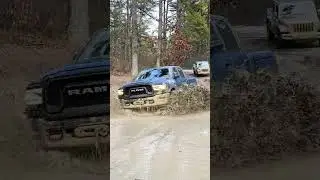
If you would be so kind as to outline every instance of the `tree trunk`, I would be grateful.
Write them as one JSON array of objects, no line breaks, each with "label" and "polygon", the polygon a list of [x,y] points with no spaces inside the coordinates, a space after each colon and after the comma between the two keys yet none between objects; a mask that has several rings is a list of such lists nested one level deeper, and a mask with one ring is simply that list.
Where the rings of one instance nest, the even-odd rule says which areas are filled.
[{"label": "tree trunk", "polygon": [[89,27],[88,8],[88,0],[70,0],[71,8],[71,13],[69,30],[70,34],[70,43],[72,48],[77,49],[87,41],[89,37]]},{"label": "tree trunk", "polygon": [[164,13],[162,14],[164,14],[163,18],[164,16],[163,22],[164,20],[163,27],[163,37],[162,52],[163,54],[166,53],[167,47],[167,39],[168,23],[168,16],[169,6],[169,2],[166,0],[164,0]]},{"label": "tree trunk", "polygon": [[[130,38],[131,40],[130,34],[131,24],[130,7],[130,0],[126,0],[126,30],[125,47],[125,63],[128,64],[126,63],[130,64],[130,55],[131,57],[130,52],[131,42]],[[128,70],[127,68],[126,70]]]},{"label": "tree trunk", "polygon": [[158,67],[160,67],[161,58],[162,54],[161,49],[162,51],[162,34],[163,20],[162,22],[163,18],[163,0],[159,0],[159,13],[158,30],[158,45],[157,49],[158,51],[156,65]]},{"label": "tree trunk", "polygon": [[176,27],[177,29],[181,29],[183,20],[182,21],[183,16],[182,18],[183,15],[182,10],[182,6],[181,8],[182,4],[181,0],[177,0],[177,20]]},{"label": "tree trunk", "polygon": [[132,15],[132,50],[132,65],[131,69],[132,77],[136,76],[138,73],[138,39],[137,34],[138,36],[137,26],[138,26],[137,22],[138,18],[137,9],[137,0],[132,0],[132,9],[131,7]]}]

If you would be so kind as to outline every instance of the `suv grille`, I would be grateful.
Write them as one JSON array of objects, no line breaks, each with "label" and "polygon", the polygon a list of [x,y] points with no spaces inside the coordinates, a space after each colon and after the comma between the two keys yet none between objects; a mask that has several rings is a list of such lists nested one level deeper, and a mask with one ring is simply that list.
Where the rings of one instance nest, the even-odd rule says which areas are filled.
[{"label": "suv grille", "polygon": [[105,104],[109,104],[110,100],[109,93],[110,95],[108,84],[107,77],[110,77],[105,74],[99,74],[97,75],[93,75],[81,77],[77,77],[65,79],[57,79],[51,80],[45,89],[45,101],[46,111],[49,113],[57,113],[61,111],[66,108],[81,107],[94,105]]},{"label": "suv grille", "polygon": [[147,97],[153,94],[153,91],[152,86],[148,85],[141,85],[143,86],[139,85],[141,86],[134,86],[125,88],[124,93],[124,95],[128,96],[130,98],[136,98]]},{"label": "suv grille", "polygon": [[306,23],[302,24],[294,24],[292,25],[294,32],[309,32],[314,31],[314,24],[312,23]]}]

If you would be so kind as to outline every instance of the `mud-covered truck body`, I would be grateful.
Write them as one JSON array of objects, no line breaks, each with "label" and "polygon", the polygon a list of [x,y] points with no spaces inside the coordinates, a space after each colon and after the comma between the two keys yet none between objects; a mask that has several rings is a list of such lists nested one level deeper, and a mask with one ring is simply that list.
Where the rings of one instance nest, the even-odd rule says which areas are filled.
[{"label": "mud-covered truck body", "polygon": [[312,42],[320,40],[320,24],[317,10],[313,0],[273,0],[273,4],[272,8],[267,9],[266,21],[266,25],[268,40],[273,41],[275,39],[278,45],[282,45],[286,41],[295,41]]},{"label": "mud-covered truck body", "polygon": [[228,76],[236,70],[244,70],[248,72],[253,73],[260,69],[264,69],[271,72],[276,73],[278,72],[278,64],[274,52],[268,51],[246,52],[241,49],[238,36],[233,30],[232,27],[226,18],[219,16],[215,15],[211,17],[211,29],[210,27],[211,33],[210,58],[211,82],[214,82],[213,87],[215,91],[220,92],[224,91],[225,87],[223,86],[225,81]]},{"label": "mud-covered truck body", "polygon": [[140,72],[136,78],[135,77],[133,81],[129,82],[118,89],[118,97],[120,101],[122,108],[127,109],[131,109],[156,106],[162,106],[167,104],[169,99],[170,94],[175,90],[177,90],[184,85],[197,85],[197,79],[193,77],[188,77],[183,71],[181,67],[175,66],[165,66],[163,67],[146,69]]},{"label": "mud-covered truck body", "polygon": [[45,73],[38,81],[30,83],[26,88],[25,99],[26,108],[25,113],[27,117],[31,122],[33,131],[40,139],[42,148],[59,148],[85,146],[95,145],[97,143],[108,143],[109,135],[109,104],[110,100],[109,81],[110,66],[108,58],[109,52],[109,37],[106,29],[95,32],[91,39],[81,51],[74,56],[74,60],[72,64]]}]

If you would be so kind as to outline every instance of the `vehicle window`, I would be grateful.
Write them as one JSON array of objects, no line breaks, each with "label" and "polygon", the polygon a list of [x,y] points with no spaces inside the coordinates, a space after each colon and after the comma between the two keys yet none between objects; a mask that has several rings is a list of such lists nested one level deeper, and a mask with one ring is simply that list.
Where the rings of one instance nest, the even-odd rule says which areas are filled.
[{"label": "vehicle window", "polygon": [[105,61],[109,54],[109,43],[107,31],[103,30],[95,33],[88,42],[85,47],[84,47],[76,58],[74,63],[78,64],[81,63],[85,63],[95,61]]},{"label": "vehicle window", "polygon": [[173,72],[175,76],[175,74],[179,76],[180,76],[180,75],[176,68],[173,68]]},{"label": "vehicle window", "polygon": [[156,77],[164,77],[169,75],[169,69],[165,68],[163,68],[158,71],[160,71],[158,76]]},{"label": "vehicle window", "polygon": [[178,68],[178,72],[181,78],[185,78],[183,71],[181,68]]},{"label": "vehicle window", "polygon": [[220,34],[224,42],[225,50],[227,51],[231,51],[240,50],[240,48],[237,40],[234,34],[233,33],[232,29],[228,23],[227,23],[223,20],[218,20],[216,21],[218,33]]},{"label": "vehicle window", "polygon": [[169,69],[165,68],[160,68],[162,69],[152,69],[145,71],[141,72],[137,77],[136,80],[140,80],[145,79],[159,77],[164,77],[169,75]]},{"label": "vehicle window", "polygon": [[95,58],[102,57],[108,55],[106,54],[107,48],[107,43],[102,41],[103,42],[98,43],[94,46],[93,50],[90,56],[92,57],[90,58]]},{"label": "vehicle window", "polygon": [[316,9],[316,8],[313,2],[311,0],[310,2],[306,1],[300,1],[302,2],[288,3],[284,3],[280,5],[280,14],[281,18],[290,18],[303,17],[307,16],[309,18],[314,18],[317,16]]},{"label": "vehicle window", "polygon": [[211,48],[214,47],[216,47],[223,44],[223,41],[222,43],[221,38],[214,25],[215,21],[211,23],[213,24],[212,25],[210,29],[211,30],[210,41],[211,41],[210,44]]},{"label": "vehicle window", "polygon": [[209,65],[209,63],[205,61],[201,62],[198,63],[199,68],[201,65],[201,67],[205,67]]}]

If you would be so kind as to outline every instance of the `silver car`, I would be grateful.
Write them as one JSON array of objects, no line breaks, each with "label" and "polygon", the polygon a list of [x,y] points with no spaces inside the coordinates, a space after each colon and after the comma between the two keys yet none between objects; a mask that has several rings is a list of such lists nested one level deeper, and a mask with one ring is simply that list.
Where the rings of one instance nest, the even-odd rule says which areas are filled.
[{"label": "silver car", "polygon": [[204,75],[209,75],[210,73],[210,67],[208,61],[196,61],[193,65],[193,72],[195,76]]}]

